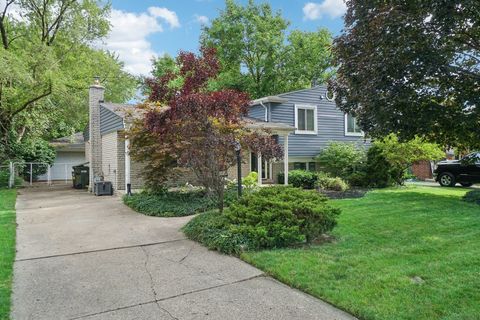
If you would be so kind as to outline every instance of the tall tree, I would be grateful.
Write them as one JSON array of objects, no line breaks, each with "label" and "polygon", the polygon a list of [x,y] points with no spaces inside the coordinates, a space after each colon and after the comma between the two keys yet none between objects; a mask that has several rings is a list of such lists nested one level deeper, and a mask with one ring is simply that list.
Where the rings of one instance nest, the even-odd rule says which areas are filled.
[{"label": "tall tree", "polygon": [[248,92],[252,98],[256,98],[292,90],[309,87],[314,77],[321,81],[328,78],[331,72],[331,36],[328,31],[306,32],[294,31],[288,37],[286,32],[289,22],[281,16],[281,12],[273,12],[270,5],[266,3],[257,4],[251,0],[244,6],[233,0],[226,0],[224,9],[216,19],[212,20],[211,26],[204,28],[201,38],[201,43],[205,46],[212,46],[217,49],[222,68],[217,81],[217,87],[224,87],[238,89]]},{"label": "tall tree", "polygon": [[296,30],[292,31],[288,37],[288,43],[285,49],[284,62],[284,66],[282,78],[284,91],[290,91],[309,87],[314,82],[318,84],[326,83],[335,73],[335,68],[333,67],[332,42],[332,34],[326,29],[320,29],[312,32]]},{"label": "tall tree", "polygon": [[174,175],[176,167],[190,168],[208,192],[217,196],[222,211],[223,207],[223,197],[227,169],[234,165],[236,159],[235,144],[240,144],[262,154],[264,159],[280,158],[282,155],[281,148],[267,132],[251,132],[243,128],[242,116],[246,115],[250,99],[246,93],[233,90],[209,91],[209,82],[217,76],[219,67],[215,49],[202,48],[200,56],[182,51],[176,61],[176,72],[168,72],[161,77],[147,80],[147,84],[150,88],[150,96],[145,108],[144,117],[136,120],[129,134],[131,142],[131,154],[134,159],[146,163],[145,176],[150,184],[156,186],[161,185]]},{"label": "tall tree", "polygon": [[92,49],[89,45],[107,34],[109,27],[108,19],[109,6],[100,6],[96,0],[75,1],[71,0],[6,0],[0,10],[0,141],[3,157],[13,157],[12,144],[21,140],[25,134],[47,136],[71,132],[74,129],[79,129],[81,123],[85,123],[86,115],[86,94],[88,86],[95,75],[107,78],[112,90],[110,95],[121,100],[131,98],[136,84],[135,79],[121,70],[122,64],[111,54]]},{"label": "tall tree", "polygon": [[220,81],[225,81],[227,85],[240,89],[245,89],[255,97],[267,95],[276,89],[278,62],[283,52],[285,33],[289,23],[281,16],[280,12],[273,13],[270,5],[264,3],[257,5],[253,0],[249,0],[245,7],[232,0],[225,0],[225,10],[221,11],[220,16],[213,20],[210,27],[206,27],[202,36],[203,45],[217,48],[223,70]]},{"label": "tall tree", "polygon": [[480,147],[480,20],[479,0],[420,0],[412,1],[398,0],[382,2],[372,0],[362,1],[347,1],[348,9],[345,18],[345,32],[335,40],[335,55],[339,66],[337,78],[332,83],[332,89],[337,92],[336,101],[344,111],[354,113],[363,129],[373,136],[383,136],[391,132],[397,133],[401,139],[408,139],[418,135],[426,137],[441,144],[467,147]]}]

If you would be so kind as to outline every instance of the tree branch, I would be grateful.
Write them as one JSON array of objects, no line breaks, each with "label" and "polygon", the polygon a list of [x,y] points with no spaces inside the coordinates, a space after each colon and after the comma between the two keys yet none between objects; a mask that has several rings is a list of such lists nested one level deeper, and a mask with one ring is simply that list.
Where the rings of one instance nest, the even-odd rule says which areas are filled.
[{"label": "tree branch", "polygon": [[46,97],[52,93],[52,84],[50,83],[48,88],[45,92],[34,98],[24,103],[20,108],[16,110],[11,114],[11,118],[12,118],[16,115],[29,107],[30,105],[43,98]]},{"label": "tree branch", "polygon": [[8,0],[6,3],[5,8],[4,8],[1,16],[0,17],[0,31],[3,47],[7,50],[9,46],[9,44],[7,32],[5,26],[5,19],[7,11],[9,6],[14,3],[15,0]]}]

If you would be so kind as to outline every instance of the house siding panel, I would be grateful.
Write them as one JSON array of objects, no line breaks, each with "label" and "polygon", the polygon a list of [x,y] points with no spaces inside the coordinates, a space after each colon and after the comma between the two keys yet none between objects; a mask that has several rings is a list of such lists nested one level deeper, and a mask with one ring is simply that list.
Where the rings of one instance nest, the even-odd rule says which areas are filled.
[{"label": "house siding panel", "polygon": [[102,106],[101,105],[100,112],[101,121],[100,126],[100,130],[102,135],[114,131],[120,130],[124,128],[123,119],[119,116],[113,112]]},{"label": "house siding panel", "polygon": [[255,105],[255,106],[250,107],[249,112],[249,116],[253,118],[259,119],[264,121],[265,119],[265,109],[263,106],[259,105]]},{"label": "house siding panel", "polygon": [[[353,136],[346,136],[345,133],[344,113],[337,108],[334,101],[329,101],[324,98],[326,93],[326,87],[322,86],[310,89],[278,95],[289,100],[289,102],[281,104],[271,104],[271,121],[285,123],[295,127],[295,117],[294,112],[295,108],[295,104],[317,105],[317,120],[318,128],[317,135],[306,135],[291,133],[289,137],[289,157],[314,157],[332,141],[355,142],[361,145],[368,144],[363,137]],[[279,143],[283,144],[283,137],[280,135]]]}]

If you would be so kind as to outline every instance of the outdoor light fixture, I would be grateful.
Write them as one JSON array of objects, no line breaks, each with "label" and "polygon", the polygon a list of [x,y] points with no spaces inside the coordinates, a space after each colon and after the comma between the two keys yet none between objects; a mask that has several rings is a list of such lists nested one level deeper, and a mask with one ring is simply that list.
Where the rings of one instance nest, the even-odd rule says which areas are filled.
[{"label": "outdoor light fixture", "polygon": [[242,180],[241,161],[241,143],[240,145],[239,141],[235,141],[234,144],[235,149],[237,158],[237,178],[238,192],[238,196],[241,197],[242,195]]}]

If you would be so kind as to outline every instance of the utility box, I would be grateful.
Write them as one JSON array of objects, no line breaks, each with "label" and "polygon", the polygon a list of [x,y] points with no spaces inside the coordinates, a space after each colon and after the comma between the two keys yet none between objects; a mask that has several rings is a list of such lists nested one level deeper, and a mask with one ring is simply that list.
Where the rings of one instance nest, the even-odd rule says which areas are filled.
[{"label": "utility box", "polygon": [[100,181],[94,183],[94,193],[96,196],[109,195],[113,195],[113,190],[112,183],[108,181]]},{"label": "utility box", "polygon": [[72,174],[73,188],[78,189],[87,189],[89,184],[89,167],[86,166],[82,164],[83,165],[73,166],[72,169],[73,169]]}]

